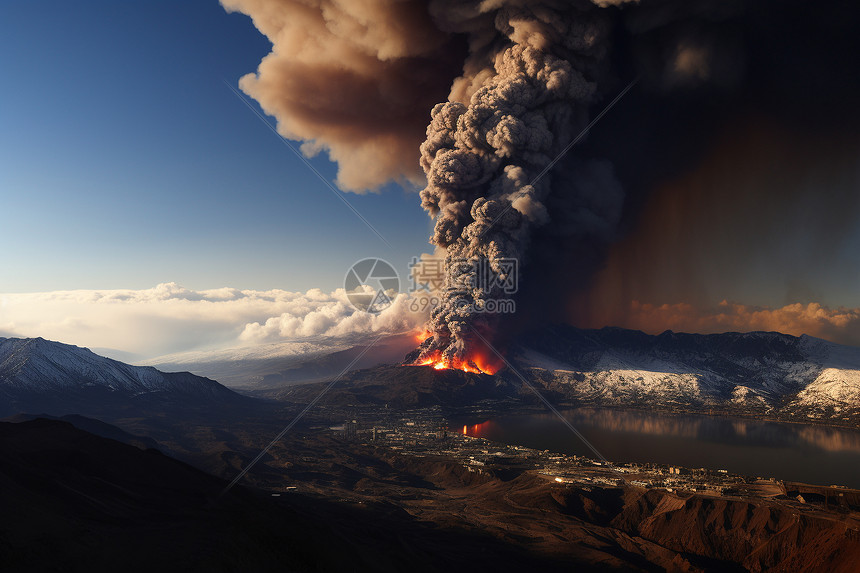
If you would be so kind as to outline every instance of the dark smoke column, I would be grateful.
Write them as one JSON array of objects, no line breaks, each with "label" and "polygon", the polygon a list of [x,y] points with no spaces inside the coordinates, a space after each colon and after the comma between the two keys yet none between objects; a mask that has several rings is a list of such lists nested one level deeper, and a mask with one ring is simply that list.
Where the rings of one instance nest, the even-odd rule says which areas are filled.
[{"label": "dark smoke column", "polygon": [[303,142],[304,153],[326,152],[339,166],[337,183],[341,188],[360,192],[377,188],[388,180],[419,179],[415,161],[428,110],[448,93],[448,103],[436,105],[419,154],[428,185],[421,194],[424,207],[437,220],[432,242],[446,252],[448,290],[427,327],[433,334],[418,351],[421,363],[480,370],[475,332],[489,339],[500,316],[481,312],[486,301],[510,302],[499,286],[506,283],[506,260],[516,259],[522,272],[528,248],[542,253],[541,259],[551,258],[544,238],[532,231],[543,225],[547,236],[589,240],[595,230],[613,226],[607,205],[616,205],[614,186],[605,184],[605,170],[586,166],[564,174],[538,177],[585,124],[604,74],[610,19],[617,20],[618,10],[608,6],[625,4],[627,0],[374,0],[220,0],[227,10],[245,13],[272,43],[272,52],[262,60],[256,72],[241,77],[239,87],[278,120],[278,133]]},{"label": "dark smoke column", "polygon": [[[427,175],[427,187],[421,191],[422,205],[437,220],[431,242],[445,250],[446,282],[441,304],[433,312],[427,329],[433,334],[421,345],[418,363],[441,362],[447,365],[474,365],[476,330],[489,339],[499,316],[481,311],[486,300],[505,298],[499,285],[504,283],[507,258],[524,262],[533,228],[552,221],[545,202],[552,191],[551,174],[536,179],[587,122],[588,108],[595,96],[597,80],[605,60],[608,27],[599,8],[590,3],[562,3],[500,8],[493,21],[495,38],[469,29],[473,39],[472,55],[463,68],[468,72],[454,87],[452,98],[466,99],[435,105],[421,152],[421,165]],[[489,269],[490,281],[478,276],[477,269]],[[475,48],[482,37],[484,44]]]}]

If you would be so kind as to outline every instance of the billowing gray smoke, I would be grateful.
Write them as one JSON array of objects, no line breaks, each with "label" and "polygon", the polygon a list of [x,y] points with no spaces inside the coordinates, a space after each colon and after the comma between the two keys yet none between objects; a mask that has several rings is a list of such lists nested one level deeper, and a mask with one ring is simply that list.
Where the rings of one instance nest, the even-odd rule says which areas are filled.
[{"label": "billowing gray smoke", "polygon": [[[425,142],[421,145],[421,165],[427,175],[427,186],[421,191],[422,205],[436,220],[432,243],[445,250],[446,283],[441,305],[434,310],[428,329],[433,335],[424,342],[418,361],[473,366],[474,347],[491,333],[498,315],[488,311],[487,302],[508,298],[514,261],[524,262],[533,228],[547,224],[552,217],[547,208],[547,198],[554,188],[549,167],[578,132],[585,127],[606,59],[608,24],[603,13],[592,4],[568,3],[500,7],[494,14],[493,49],[474,49],[464,68],[471,71],[452,92],[453,100],[434,107]],[[600,233],[614,226],[620,214],[620,200],[592,195],[621,192],[619,186],[597,184],[556,189],[587,218],[599,222],[590,229]],[[591,232],[587,223],[579,231]],[[611,169],[601,173],[611,179]]]}]

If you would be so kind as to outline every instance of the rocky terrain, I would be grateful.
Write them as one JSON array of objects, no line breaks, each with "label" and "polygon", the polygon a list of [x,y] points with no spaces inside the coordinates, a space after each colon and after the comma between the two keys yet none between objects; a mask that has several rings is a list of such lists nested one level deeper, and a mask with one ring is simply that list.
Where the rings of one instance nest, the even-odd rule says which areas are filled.
[{"label": "rocky terrain", "polygon": [[[4,515],[19,517],[0,522],[0,564],[6,572],[62,567],[71,571],[147,570],[162,568],[195,571],[265,570],[314,571],[472,571],[480,567],[494,570],[591,571],[853,571],[860,552],[858,508],[808,510],[794,502],[675,493],[627,485],[600,487],[559,483],[530,471],[499,471],[489,466],[476,471],[454,458],[418,454],[344,440],[304,427],[280,442],[237,488],[218,498],[226,482],[156,452],[96,436],[59,421],[35,420],[16,424],[0,423],[0,501]],[[213,449],[208,456],[212,471],[229,478],[267,437],[236,434],[232,457]]]},{"label": "rocky terrain", "polygon": [[[0,384],[4,408],[18,411],[28,405],[61,405],[60,411],[99,410],[122,429],[77,415],[53,421],[18,415],[16,423],[0,423],[0,503],[7,518],[0,523],[0,564],[5,571],[64,568],[91,571],[124,569],[245,570],[471,571],[482,567],[496,570],[739,571],[853,571],[860,556],[860,508],[852,501],[829,507],[815,502],[815,487],[755,497],[653,489],[628,481],[599,485],[557,480],[533,468],[477,466],[456,456],[453,445],[440,445],[431,452],[407,443],[388,445],[341,436],[328,428],[353,408],[371,405],[383,413],[434,405],[447,412],[488,400],[511,407],[541,403],[511,370],[492,376],[414,366],[383,366],[349,373],[221,500],[218,494],[323,387],[317,383],[272,391],[279,405],[242,397],[212,381],[186,373],[170,374],[104,359],[84,349],[40,340],[1,339]],[[761,416],[800,416],[824,421],[837,411],[850,421],[855,350],[815,340],[768,333],[648,336],[638,332],[606,330],[550,332],[510,350],[515,368],[553,402],[637,406],[671,410],[729,411]],[[757,399],[737,400],[743,388]]]},{"label": "rocky terrain", "polygon": [[239,487],[220,497],[226,482],[150,449],[143,450],[79,430],[68,423],[41,419],[14,424],[0,422],[0,507],[6,519],[0,520],[0,568],[4,571],[247,571],[426,571],[463,570],[471,552],[480,547],[487,564],[525,566],[533,560],[526,551],[487,536],[439,529],[416,520],[384,500],[369,505],[340,502],[302,496],[280,500],[266,493]]}]

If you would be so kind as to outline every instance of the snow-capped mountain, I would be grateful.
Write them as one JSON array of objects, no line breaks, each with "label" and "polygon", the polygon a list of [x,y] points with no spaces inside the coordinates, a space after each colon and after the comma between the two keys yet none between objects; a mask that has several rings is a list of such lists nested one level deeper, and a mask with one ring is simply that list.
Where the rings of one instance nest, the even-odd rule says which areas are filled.
[{"label": "snow-capped mountain", "polygon": [[557,326],[524,337],[515,353],[516,362],[546,388],[563,398],[591,404],[742,413],[797,419],[813,419],[834,423],[857,423],[860,419],[860,349],[844,346],[807,336],[796,337],[773,332],[732,333],[705,335],[665,332],[655,337],[641,332],[614,328],[586,330]]},{"label": "snow-capped mountain", "polygon": [[215,381],[185,372],[165,373],[151,367],[136,367],[97,355],[88,349],[40,339],[0,338],[0,413],[5,414],[26,410],[33,411],[40,408],[44,411],[76,411],[75,406],[97,407],[101,405],[140,404],[154,399],[173,401],[187,400],[196,403],[221,403],[243,398]]}]

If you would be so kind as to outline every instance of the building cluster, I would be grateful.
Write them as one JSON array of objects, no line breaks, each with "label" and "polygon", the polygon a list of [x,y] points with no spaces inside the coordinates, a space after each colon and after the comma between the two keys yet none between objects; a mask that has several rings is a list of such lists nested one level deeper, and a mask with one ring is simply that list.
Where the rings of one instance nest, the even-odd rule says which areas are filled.
[{"label": "building cluster", "polygon": [[[385,408],[365,407],[359,412],[353,410],[343,423],[330,426],[329,430],[343,439],[366,445],[387,447],[407,455],[442,456],[459,460],[470,471],[495,473],[532,471],[555,482],[584,488],[625,486],[649,489],[662,489],[670,493],[786,499],[787,485],[775,479],[735,475],[724,469],[691,468],[653,463],[615,463],[578,456],[494,442],[458,431],[443,415],[440,408],[427,408],[395,412]],[[797,493],[797,502],[806,503],[806,498]],[[828,500],[826,492],[822,499]]]}]

